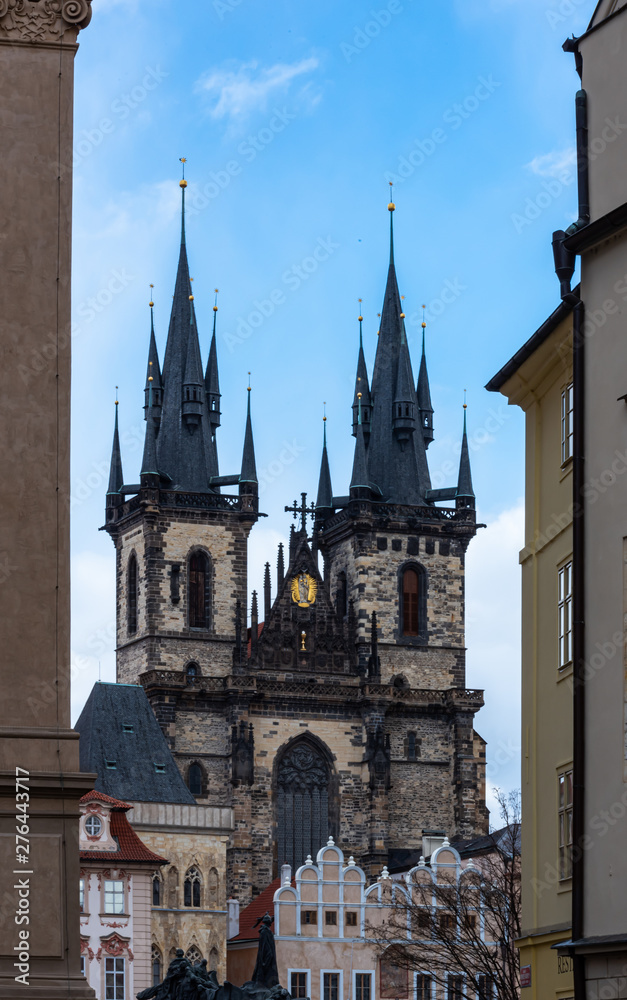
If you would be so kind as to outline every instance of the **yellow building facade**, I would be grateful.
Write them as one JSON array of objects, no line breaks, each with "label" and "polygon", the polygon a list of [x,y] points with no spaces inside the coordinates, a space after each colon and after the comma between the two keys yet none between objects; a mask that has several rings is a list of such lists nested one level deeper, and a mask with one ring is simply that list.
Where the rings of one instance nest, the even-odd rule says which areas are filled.
[{"label": "yellow building facade", "polygon": [[486,387],[499,392],[525,412],[525,543],[519,557],[522,569],[522,933],[520,947],[522,1000],[570,1000],[573,996],[572,960],[558,955],[555,945],[571,937],[571,907],[573,706],[572,683],[572,535],[573,513],[572,486],[573,381],[572,364],[572,309],[562,303]]}]

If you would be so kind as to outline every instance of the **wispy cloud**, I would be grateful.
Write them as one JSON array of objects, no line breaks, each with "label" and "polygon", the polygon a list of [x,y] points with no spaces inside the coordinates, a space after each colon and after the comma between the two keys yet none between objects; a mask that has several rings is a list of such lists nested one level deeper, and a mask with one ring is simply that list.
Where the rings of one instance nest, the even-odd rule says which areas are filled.
[{"label": "wispy cloud", "polygon": [[537,156],[533,160],[526,164],[526,168],[535,174],[544,177],[556,177],[560,178],[564,172],[572,173],[576,166],[576,151],[574,147],[569,147],[560,151],[553,151],[549,153]]},{"label": "wispy cloud", "polygon": [[[207,71],[198,79],[195,90],[208,100],[208,114],[215,119],[228,119],[232,123],[242,122],[256,111],[266,111],[271,101],[285,97],[295,80],[310,74],[318,68],[319,60],[313,56],[294,63],[277,63],[269,67],[260,67],[257,61]],[[306,97],[310,103],[315,103],[316,97],[312,94],[311,81],[298,91],[298,98]]]}]

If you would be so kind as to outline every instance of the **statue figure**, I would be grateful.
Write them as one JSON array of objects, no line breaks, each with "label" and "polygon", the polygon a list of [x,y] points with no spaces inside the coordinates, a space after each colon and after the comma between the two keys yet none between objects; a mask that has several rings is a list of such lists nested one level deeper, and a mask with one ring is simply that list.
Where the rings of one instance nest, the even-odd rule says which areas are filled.
[{"label": "statue figure", "polygon": [[190,963],[184,956],[183,950],[179,948],[175,953],[175,957],[170,964],[164,981],[156,986],[149,987],[137,994],[137,1000],[180,1000],[180,986],[187,969],[191,969]]},{"label": "statue figure", "polygon": [[279,981],[276,957],[276,947],[272,928],[273,919],[268,912],[256,922],[255,926],[261,923],[259,934],[259,943],[256,963],[252,978],[252,982],[257,986],[261,986],[270,989],[279,985]]}]

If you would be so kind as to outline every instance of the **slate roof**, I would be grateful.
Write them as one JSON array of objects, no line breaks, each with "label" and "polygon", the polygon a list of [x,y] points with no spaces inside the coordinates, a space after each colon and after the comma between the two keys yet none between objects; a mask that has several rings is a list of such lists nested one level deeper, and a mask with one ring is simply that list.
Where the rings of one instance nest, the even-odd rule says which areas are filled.
[{"label": "slate roof", "polygon": [[75,726],[80,735],[80,767],[83,772],[97,772],[96,790],[117,799],[148,802],[195,804],[195,800],[183,780],[142,687],[135,685],[114,684],[98,682],[94,687]]}]

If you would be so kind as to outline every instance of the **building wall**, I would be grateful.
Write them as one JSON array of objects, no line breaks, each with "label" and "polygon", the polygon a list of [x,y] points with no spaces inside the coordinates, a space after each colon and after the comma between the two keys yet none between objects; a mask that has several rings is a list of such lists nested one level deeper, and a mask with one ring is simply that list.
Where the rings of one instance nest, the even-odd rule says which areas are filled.
[{"label": "building wall", "polygon": [[[227,836],[209,832],[191,832],[183,826],[179,830],[151,828],[132,816],[137,812],[137,806],[130,815],[135,828],[148,848],[170,862],[161,869],[163,906],[152,908],[152,882],[150,886],[150,942],[159,948],[166,969],[175,948],[181,947],[186,952],[194,944],[211,965],[212,948],[218,952],[217,970],[220,981],[226,976],[226,935],[227,929],[226,890],[226,854]],[[184,907],[184,875],[192,865],[199,869],[202,877],[201,905],[199,909]]]},{"label": "building wall", "polygon": [[558,774],[572,767],[572,660],[561,670],[558,663],[558,569],[572,559],[572,461],[561,464],[561,393],[572,381],[572,315],[562,321],[530,358],[523,362],[501,391],[525,412],[525,544],[520,554],[522,573],[522,803],[522,921],[521,964],[533,967],[530,998],[567,997],[572,989],[572,972],[561,972],[563,962],[551,947],[556,941],[569,939],[571,922],[571,879],[560,879],[558,852]]}]

